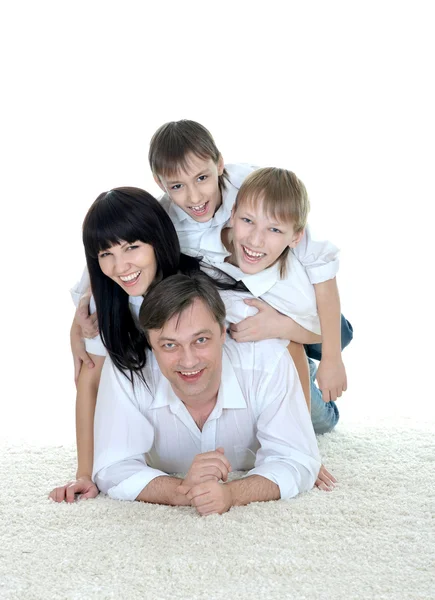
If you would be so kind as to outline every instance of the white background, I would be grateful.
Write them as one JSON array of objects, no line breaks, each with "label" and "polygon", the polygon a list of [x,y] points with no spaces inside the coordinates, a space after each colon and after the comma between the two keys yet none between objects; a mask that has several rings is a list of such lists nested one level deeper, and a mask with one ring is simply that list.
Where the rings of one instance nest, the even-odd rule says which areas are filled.
[{"label": "white background", "polygon": [[432,378],[434,326],[430,283],[433,278],[434,126],[434,61],[433,24],[429,10],[432,2],[246,2],[242,1],[198,2],[63,2],[51,2],[15,2],[0,14],[0,39],[2,60],[1,127],[1,296],[2,372],[0,436],[13,441],[23,439],[45,443],[68,443],[74,440],[74,389],[68,335],[73,309],[68,290],[81,273],[84,260],[81,244],[81,224],[88,207],[100,192],[122,185],[139,186],[158,194],[147,164],[148,143],[153,132],[166,121],[189,117],[204,124],[212,133],[226,161],[290,167],[305,182],[312,202],[310,221],[314,229],[343,248],[339,280],[343,311],[354,325],[355,339],[344,355],[350,388],[340,403],[344,420],[398,416],[424,418],[435,411]]}]

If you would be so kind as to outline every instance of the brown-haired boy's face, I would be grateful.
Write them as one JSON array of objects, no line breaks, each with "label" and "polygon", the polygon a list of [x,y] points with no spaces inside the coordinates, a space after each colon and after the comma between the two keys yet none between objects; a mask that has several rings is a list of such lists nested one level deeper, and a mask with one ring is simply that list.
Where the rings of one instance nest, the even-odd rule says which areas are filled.
[{"label": "brown-haired boy's face", "polygon": [[304,232],[295,233],[292,223],[280,222],[264,211],[261,199],[251,203],[247,198],[237,209],[233,209],[231,221],[234,261],[244,273],[253,274],[262,271],[275,263],[287,247],[293,248],[298,244]]},{"label": "brown-haired boy's face", "polygon": [[187,156],[187,171],[180,170],[169,176],[154,176],[161,189],[165,191],[173,202],[196,221],[201,222],[207,222],[212,218],[222,202],[219,187],[219,176],[223,174],[224,166],[222,156],[217,164],[211,159],[203,159],[191,153]]}]

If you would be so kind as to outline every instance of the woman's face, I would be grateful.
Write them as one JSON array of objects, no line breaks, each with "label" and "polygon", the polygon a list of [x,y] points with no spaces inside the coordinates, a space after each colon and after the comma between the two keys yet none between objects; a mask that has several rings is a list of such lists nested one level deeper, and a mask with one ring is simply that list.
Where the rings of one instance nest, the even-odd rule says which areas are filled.
[{"label": "woman's face", "polygon": [[99,265],[103,273],[121,286],[124,291],[131,296],[136,296],[145,295],[149,287],[156,277],[157,265],[154,250],[152,246],[139,241],[132,243],[121,241],[120,243],[100,252],[98,256]]}]

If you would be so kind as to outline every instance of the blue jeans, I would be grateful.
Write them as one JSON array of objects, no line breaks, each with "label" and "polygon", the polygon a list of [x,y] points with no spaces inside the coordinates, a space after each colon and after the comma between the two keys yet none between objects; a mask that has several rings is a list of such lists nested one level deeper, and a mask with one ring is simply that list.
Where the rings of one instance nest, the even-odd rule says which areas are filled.
[{"label": "blue jeans", "polygon": [[[315,433],[320,434],[326,433],[332,431],[336,425],[339,419],[339,411],[334,401],[326,402],[323,401],[321,392],[317,386],[315,378],[317,370],[317,364],[311,359],[321,360],[322,352],[322,344],[313,344],[304,346],[308,357],[310,372],[311,401],[311,417]],[[341,340],[342,350],[349,344],[353,337],[353,329],[350,323],[341,315]]]}]

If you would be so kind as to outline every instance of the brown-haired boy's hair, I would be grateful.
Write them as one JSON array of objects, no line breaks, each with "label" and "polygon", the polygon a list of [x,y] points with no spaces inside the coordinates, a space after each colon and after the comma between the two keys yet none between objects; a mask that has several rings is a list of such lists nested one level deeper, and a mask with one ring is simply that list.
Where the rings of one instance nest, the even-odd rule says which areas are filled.
[{"label": "brown-haired boy's hair", "polygon": [[[302,182],[293,172],[279,168],[268,167],[254,171],[245,179],[238,193],[234,207],[234,211],[244,204],[257,205],[261,202],[264,212],[274,219],[285,223],[292,224],[295,233],[300,233],[306,226],[310,205],[306,188]],[[288,246],[279,257],[281,278],[286,277],[286,265],[289,248]]]},{"label": "brown-haired boy's hair", "polygon": [[[168,177],[174,175],[179,169],[186,171],[188,167],[187,155],[191,153],[204,160],[212,159],[216,165],[221,155],[210,132],[202,125],[194,121],[184,119],[184,120],[168,122],[161,126],[154,134],[151,140],[148,157],[150,166],[154,175]],[[219,187],[221,194],[225,188],[225,180],[229,178],[226,169],[219,178]]]}]

